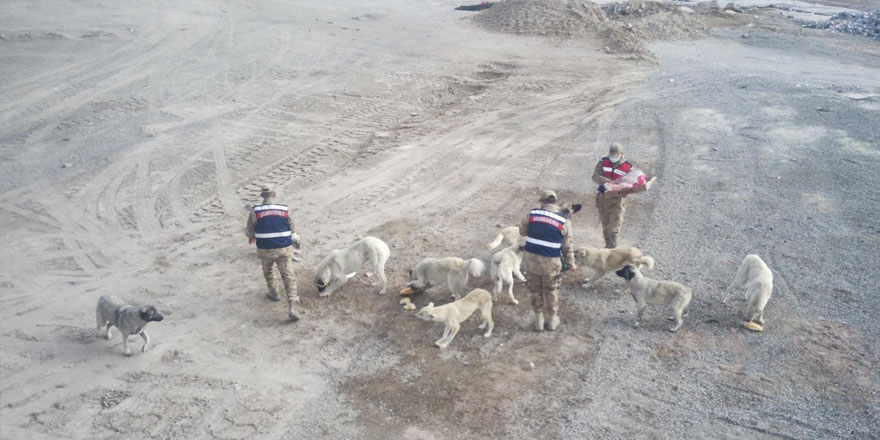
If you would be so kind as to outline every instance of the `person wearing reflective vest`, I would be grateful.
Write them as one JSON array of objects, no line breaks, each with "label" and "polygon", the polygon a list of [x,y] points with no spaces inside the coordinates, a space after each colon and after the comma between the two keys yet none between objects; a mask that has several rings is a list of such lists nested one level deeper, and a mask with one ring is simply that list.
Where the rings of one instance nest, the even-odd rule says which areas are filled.
[{"label": "person wearing reflective vest", "polygon": [[280,301],[274,270],[274,266],[278,267],[285,289],[288,301],[288,313],[291,320],[295,322],[299,320],[301,316],[295,311],[294,303],[299,301],[297,290],[295,274],[292,263],[293,253],[293,247],[300,248],[300,241],[298,235],[294,233],[294,223],[290,216],[288,206],[275,203],[275,192],[271,187],[263,186],[261,190],[262,203],[253,207],[248,218],[246,232],[248,243],[257,245],[257,255],[261,263],[265,280],[268,288],[268,297],[274,301]]},{"label": "person wearing reflective vest", "polygon": [[570,221],[560,212],[555,191],[543,190],[540,199],[541,207],[530,211],[528,215],[521,223],[519,229],[520,235],[525,237],[523,265],[526,272],[527,286],[532,295],[532,302],[535,330],[542,332],[545,328],[545,311],[547,314],[546,329],[554,332],[560,323],[558,315],[558,291],[562,277],[562,258],[572,271],[577,269],[574,258]]},{"label": "person wearing reflective vest", "polygon": [[[603,234],[606,248],[617,248],[618,237],[623,221],[625,206],[625,197],[633,191],[627,190],[606,193],[600,189],[597,193],[596,204],[603,228]],[[624,157],[621,144],[615,142],[611,144],[608,156],[602,157],[596,166],[592,178],[593,182],[600,184],[616,181],[629,173],[633,166]]]}]

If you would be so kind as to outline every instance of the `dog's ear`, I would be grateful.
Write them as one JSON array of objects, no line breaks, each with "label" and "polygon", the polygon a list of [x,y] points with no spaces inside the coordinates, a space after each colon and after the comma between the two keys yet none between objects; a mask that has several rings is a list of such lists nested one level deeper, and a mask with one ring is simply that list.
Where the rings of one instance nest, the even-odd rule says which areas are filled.
[{"label": "dog's ear", "polygon": [[434,305],[433,302],[431,302],[425,307],[428,308],[433,308]]},{"label": "dog's ear", "polygon": [[576,213],[581,210],[582,206],[581,204],[575,204],[573,205],[572,206],[572,213]]}]

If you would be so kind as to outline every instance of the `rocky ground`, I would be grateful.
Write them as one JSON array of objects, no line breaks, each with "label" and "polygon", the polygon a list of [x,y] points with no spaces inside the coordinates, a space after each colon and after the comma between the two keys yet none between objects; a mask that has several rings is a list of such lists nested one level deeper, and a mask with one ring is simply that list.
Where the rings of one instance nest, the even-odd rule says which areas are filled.
[{"label": "rocky ground", "polygon": [[[455,11],[461,3],[439,0],[424,2],[157,2],[143,3],[7,1],[0,22],[0,310],[0,438],[335,438],[875,438],[880,424],[877,259],[880,149],[880,47],[874,38],[807,28],[787,16],[793,8],[823,18],[878,9],[872,2],[795,2],[790,6],[634,3],[614,6],[571,1],[505,0],[480,13]],[[587,271],[566,276],[561,292],[562,325],[557,333],[529,331],[528,292],[516,285],[517,306],[502,298],[494,305],[495,333],[486,340],[469,320],[448,349],[431,346],[443,329],[401,309],[395,292],[405,284],[409,268],[426,256],[491,257],[484,245],[533,205],[539,188],[555,188],[562,199],[586,206],[572,218],[577,245],[601,245],[590,172],[611,141],[622,142],[633,163],[659,179],[650,191],[630,197],[621,244],[637,246],[658,262],[650,277],[685,282],[695,294],[682,330],[669,334],[664,311],[650,308],[640,329],[632,328],[634,304],[613,276],[587,291],[579,286]],[[262,182],[272,183],[291,210],[305,243],[297,269],[303,321],[290,324],[283,305],[266,300],[256,256],[241,231]],[[329,298],[319,298],[310,278],[323,255],[364,235],[378,236],[390,244],[389,295],[381,296],[365,272]],[[95,338],[93,304],[106,293],[157,306],[167,319],[149,326],[153,350],[124,358],[118,336],[110,342]],[[744,254],[759,253],[775,272],[764,334],[742,329],[743,294],[724,292]],[[444,287],[413,298],[418,306],[448,301]]]}]

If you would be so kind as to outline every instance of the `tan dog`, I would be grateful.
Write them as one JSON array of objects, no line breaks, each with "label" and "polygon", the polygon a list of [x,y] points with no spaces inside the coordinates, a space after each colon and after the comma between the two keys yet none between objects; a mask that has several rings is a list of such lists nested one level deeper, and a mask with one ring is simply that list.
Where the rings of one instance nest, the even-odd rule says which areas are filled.
[{"label": "tan dog", "polygon": [[399,294],[406,295],[427,290],[435,286],[447,284],[455,299],[461,298],[470,276],[477,277],[481,276],[485,270],[485,264],[482,260],[475,258],[465,260],[455,257],[448,257],[444,258],[425,258],[410,271],[411,282]]},{"label": "tan dog", "polygon": [[582,287],[587,288],[610,272],[616,271],[627,264],[632,264],[640,267],[644,265],[649,269],[653,268],[654,262],[653,258],[646,256],[638,249],[634,247],[606,249],[581,247],[576,250],[575,254],[579,263],[583,263],[594,271],[593,275],[589,278],[585,278],[585,282]]},{"label": "tan dog", "polygon": [[493,295],[493,301],[497,301],[498,294],[502,291],[504,283],[508,284],[508,292],[510,299],[513,304],[519,304],[513,294],[514,277],[522,282],[526,282],[526,278],[522,273],[520,269],[524,251],[520,245],[515,245],[504,249],[494,254],[490,266],[490,277],[494,284]]},{"label": "tan dog", "polygon": [[674,314],[673,318],[676,322],[675,326],[668,330],[674,332],[678,330],[682,324],[682,317],[684,309],[689,303],[692,297],[690,289],[677,282],[653,280],[642,275],[639,269],[635,265],[628,264],[614,273],[627,280],[630,292],[637,305],[637,316],[633,327],[639,327],[640,321],[648,304],[655,305],[665,305],[670,306]]},{"label": "tan dog", "polygon": [[735,289],[746,289],[746,298],[747,302],[746,313],[746,318],[748,322],[754,322],[764,325],[763,311],[766,304],[771,297],[773,277],[772,272],[762,259],[758,255],[750,254],[743,259],[732,284],[728,290]]},{"label": "tan dog", "polygon": [[453,340],[460,328],[460,323],[468,319],[478,308],[482,316],[482,322],[477,328],[482,329],[489,325],[483,336],[488,338],[491,334],[494,326],[491,314],[492,308],[492,301],[491,294],[483,289],[474,289],[462,299],[440,306],[435,307],[432,302],[421,309],[416,315],[419,319],[444,323],[445,325],[443,336],[433,344],[444,350]]}]

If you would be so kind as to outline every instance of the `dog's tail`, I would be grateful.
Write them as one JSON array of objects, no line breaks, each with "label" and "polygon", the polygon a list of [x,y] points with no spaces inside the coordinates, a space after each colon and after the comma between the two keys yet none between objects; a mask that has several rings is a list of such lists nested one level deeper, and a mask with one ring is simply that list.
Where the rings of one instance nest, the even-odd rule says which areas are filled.
[{"label": "dog's tail", "polygon": [[649,269],[652,269],[654,265],[654,260],[652,257],[648,256],[642,256],[633,260],[637,265],[641,266],[645,266]]},{"label": "dog's tail", "polygon": [[497,235],[493,241],[487,245],[487,249],[494,249],[499,246],[502,242],[504,238],[503,230],[502,229]]},{"label": "dog's tail", "polygon": [[468,270],[470,275],[474,277],[479,277],[484,273],[485,269],[485,263],[481,260],[477,258],[473,258],[468,261]]}]

